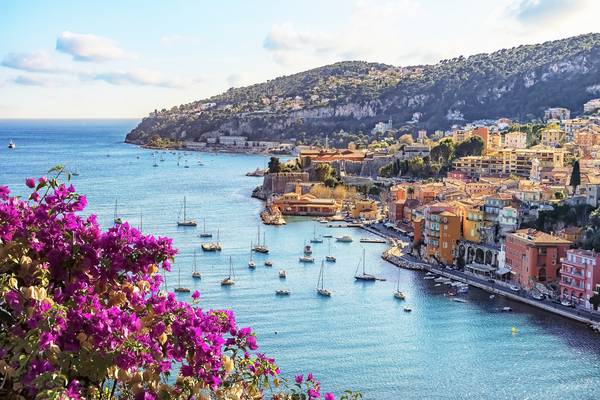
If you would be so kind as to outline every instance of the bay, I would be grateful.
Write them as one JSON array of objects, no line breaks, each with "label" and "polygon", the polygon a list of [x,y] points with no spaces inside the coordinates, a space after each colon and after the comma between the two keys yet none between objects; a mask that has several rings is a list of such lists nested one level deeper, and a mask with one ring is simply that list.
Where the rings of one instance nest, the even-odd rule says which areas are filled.
[{"label": "bay", "polygon": [[[119,216],[136,227],[143,220],[143,233],[172,237],[179,252],[174,270],[166,275],[168,288],[176,287],[180,270],[182,284],[200,292],[203,308],[232,308],[240,325],[256,329],[260,351],[276,358],[285,376],[313,372],[322,382],[323,390],[339,393],[346,388],[361,391],[367,399],[591,399],[600,396],[600,340],[585,326],[501,298],[491,299],[482,291],[470,289],[465,304],[453,302],[444,295],[448,287],[435,287],[419,273],[398,269],[380,258],[385,245],[359,243],[358,238],[370,236],[359,229],[330,229],[308,218],[291,218],[285,227],[261,227],[271,251],[268,256],[254,254],[257,270],[248,270],[251,241],[255,242],[262,203],[249,195],[261,178],[244,177],[244,173],[266,165],[266,156],[167,152],[155,168],[153,152],[123,143],[124,135],[138,123],[132,120],[0,120],[0,185],[8,185],[15,194],[27,194],[23,179],[45,175],[47,170],[59,162],[80,173],[72,180],[78,191],[87,195],[89,203],[86,213],[95,213],[104,229],[111,225],[117,199]],[[325,285],[334,292],[330,299],[318,297],[315,292],[320,260],[327,254],[327,242],[313,245],[316,264],[299,264],[303,244],[311,238],[316,225],[319,234],[352,235],[354,243],[332,243],[332,252],[339,259],[325,268]],[[223,252],[207,254],[200,250],[203,217],[214,236],[219,228]],[[386,278],[386,282],[358,283],[352,279],[364,247],[368,271]],[[197,229],[176,226],[184,195],[187,199],[188,215],[199,222]],[[227,274],[230,255],[235,267],[236,285],[223,289],[219,283]],[[391,297],[398,277],[408,299],[402,303]],[[194,248],[202,278],[199,282],[191,278]],[[277,288],[290,288],[290,297],[275,297]],[[278,269],[286,269],[289,277],[284,281],[278,278]],[[18,144],[14,151],[6,148],[10,138]],[[500,313],[502,306],[511,306],[515,312]],[[263,266],[265,258],[273,261],[273,268]],[[402,311],[406,303],[413,308],[412,314]],[[189,294],[177,294],[181,300],[190,300]]]}]

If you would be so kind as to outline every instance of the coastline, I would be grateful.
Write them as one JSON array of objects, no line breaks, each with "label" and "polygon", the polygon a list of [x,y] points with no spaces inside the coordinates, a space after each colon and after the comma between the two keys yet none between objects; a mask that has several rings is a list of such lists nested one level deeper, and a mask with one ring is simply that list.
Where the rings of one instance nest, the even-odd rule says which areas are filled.
[{"label": "coastline", "polygon": [[[514,301],[520,302],[547,312],[582,323],[590,325],[596,325],[600,323],[600,313],[592,313],[586,310],[580,310],[567,307],[545,300],[536,300],[521,294],[521,291],[516,292],[505,286],[496,282],[493,283],[467,273],[449,269],[441,269],[412,257],[407,256],[395,245],[386,250],[381,257],[386,261],[400,268],[415,271],[428,272],[465,283],[471,286],[482,290],[494,295],[499,295]],[[363,227],[367,231],[385,238],[393,242],[398,238],[386,234],[378,229]],[[393,249],[399,249],[394,253]]]}]

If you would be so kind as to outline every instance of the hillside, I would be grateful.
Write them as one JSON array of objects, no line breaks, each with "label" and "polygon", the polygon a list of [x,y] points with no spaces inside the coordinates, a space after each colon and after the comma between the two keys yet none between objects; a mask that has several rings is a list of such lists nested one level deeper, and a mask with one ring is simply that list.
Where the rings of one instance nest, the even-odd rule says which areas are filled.
[{"label": "hillside", "polygon": [[442,129],[463,121],[507,116],[518,119],[541,117],[545,108],[553,106],[567,107],[576,113],[580,111],[584,102],[600,95],[600,34],[595,33],[533,45],[525,45],[488,54],[482,54],[445,60],[433,65],[402,67],[358,61],[342,62],[240,88],[233,88],[222,94],[167,110],[153,112],[127,135],[126,142],[145,143],[154,135],[179,140],[198,140],[209,136],[230,135],[244,135],[254,139],[310,138],[341,130],[368,133],[377,122],[393,119],[394,127]]}]

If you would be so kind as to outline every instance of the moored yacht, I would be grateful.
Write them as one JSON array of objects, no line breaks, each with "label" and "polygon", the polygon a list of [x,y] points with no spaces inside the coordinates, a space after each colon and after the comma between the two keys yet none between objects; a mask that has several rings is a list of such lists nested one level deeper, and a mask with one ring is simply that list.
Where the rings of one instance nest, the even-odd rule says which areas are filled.
[{"label": "moored yacht", "polygon": [[184,195],[183,206],[183,219],[177,221],[177,226],[193,227],[197,226],[197,222],[195,220],[187,218],[187,211],[186,198]]},{"label": "moored yacht", "polygon": [[361,264],[360,260],[355,273],[355,278],[356,280],[367,281],[376,281],[377,279],[375,275],[369,274],[365,272],[365,266],[366,260],[365,251],[363,248],[362,267],[362,273],[359,274],[359,269]]},{"label": "moored yacht", "polygon": [[14,141],[12,140],[10,140],[8,144],[8,148],[11,149],[15,149],[16,147],[16,145]]},{"label": "moored yacht", "polygon": [[235,282],[233,278],[233,268],[232,259],[230,255],[229,260],[229,274],[226,278],[221,281],[221,286],[230,286],[235,284]]},{"label": "moored yacht", "polygon": [[324,262],[322,261],[317,284],[316,291],[319,295],[326,297],[331,297],[332,292],[328,289],[324,287]]}]

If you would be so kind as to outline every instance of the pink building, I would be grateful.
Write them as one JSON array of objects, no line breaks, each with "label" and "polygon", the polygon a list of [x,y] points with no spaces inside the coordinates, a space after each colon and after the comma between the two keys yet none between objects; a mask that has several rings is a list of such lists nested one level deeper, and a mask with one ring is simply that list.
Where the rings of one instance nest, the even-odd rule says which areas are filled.
[{"label": "pink building", "polygon": [[560,287],[561,298],[568,300],[577,305],[590,309],[592,308],[589,300],[593,295],[597,284],[600,283],[600,254],[589,250],[573,249],[567,251],[565,256],[562,260]]}]

